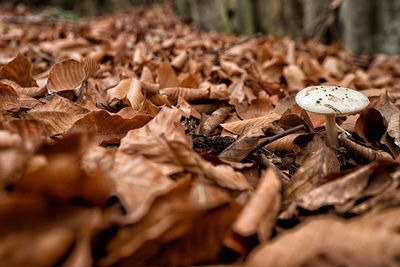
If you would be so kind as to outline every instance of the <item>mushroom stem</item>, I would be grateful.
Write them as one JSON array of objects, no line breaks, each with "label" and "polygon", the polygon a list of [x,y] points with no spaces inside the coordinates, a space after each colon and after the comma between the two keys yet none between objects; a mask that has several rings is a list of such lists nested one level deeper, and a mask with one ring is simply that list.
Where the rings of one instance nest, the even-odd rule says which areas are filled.
[{"label": "mushroom stem", "polygon": [[335,115],[336,114],[326,114],[325,117],[325,121],[326,119],[325,125],[327,137],[327,142],[329,147],[333,148],[337,148],[338,146],[338,134],[336,126]]}]

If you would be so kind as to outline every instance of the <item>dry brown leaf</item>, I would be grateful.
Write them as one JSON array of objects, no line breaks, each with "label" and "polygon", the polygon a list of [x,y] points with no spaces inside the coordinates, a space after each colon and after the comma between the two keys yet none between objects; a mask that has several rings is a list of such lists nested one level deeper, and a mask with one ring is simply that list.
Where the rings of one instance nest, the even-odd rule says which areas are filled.
[{"label": "dry brown leaf", "polygon": [[204,134],[207,135],[208,135],[216,128],[222,123],[231,111],[233,109],[230,107],[220,107],[212,113],[211,113],[210,117],[208,117],[204,123],[203,127],[204,129]]},{"label": "dry brown leaf", "polygon": [[15,91],[11,86],[0,83],[0,110],[5,111],[17,111],[20,107],[19,103],[18,102],[18,95]]},{"label": "dry brown leaf", "polygon": [[[2,249],[0,253],[0,265],[5,266],[49,266],[66,261],[73,257],[74,253],[68,254],[70,249],[74,247],[80,247],[85,244],[89,245],[90,241],[100,226],[101,220],[101,213],[99,209],[95,208],[82,208],[71,206],[55,206],[48,203],[42,198],[24,194],[13,194],[2,199],[0,207],[0,217],[1,225],[0,242],[2,245]],[[85,252],[80,251],[80,256],[85,258],[81,265],[73,265],[76,266],[87,266],[92,264],[92,259],[90,255],[90,249]]]},{"label": "dry brown leaf", "polygon": [[153,118],[147,115],[143,115],[139,114],[130,119],[124,119],[117,115],[111,115],[107,112],[103,110],[99,111],[93,111],[87,114],[75,122],[69,130],[70,133],[75,132],[88,132],[93,133],[97,144],[106,143],[118,143],[130,130],[140,128]]},{"label": "dry brown leaf", "polygon": [[178,69],[182,68],[186,62],[187,58],[187,52],[185,51],[181,51],[177,56],[172,59],[171,64],[174,67]]},{"label": "dry brown leaf", "polygon": [[81,62],[71,59],[56,63],[50,71],[49,76],[47,83],[47,89],[54,92],[58,92],[68,90],[73,90],[80,87],[84,81],[88,79],[92,75],[96,72],[99,67],[93,60],[88,59]]},{"label": "dry brown leaf", "polygon": [[241,173],[234,170],[231,166],[223,164],[215,166],[210,162],[200,157],[197,153],[190,149],[189,149],[188,145],[181,142],[173,141],[168,141],[168,145],[176,163],[177,164],[181,165],[183,169],[187,171],[192,173],[197,178],[206,178],[212,181],[219,186],[233,190],[245,191],[246,190],[251,190],[252,188],[245,176]]},{"label": "dry brown leaf", "polygon": [[18,55],[11,61],[0,70],[0,80],[5,79],[10,80],[15,82],[22,87],[39,87],[33,77],[32,71],[33,67],[28,59],[19,52]]},{"label": "dry brown leaf", "polygon": [[181,110],[186,118],[190,118],[191,116],[200,120],[201,118],[201,114],[195,109],[183,98],[179,96],[178,99],[177,103],[177,107]]},{"label": "dry brown leaf", "polygon": [[23,145],[26,151],[34,152],[38,149],[41,144],[45,142],[47,136],[46,128],[45,124],[39,121],[33,120],[20,119],[18,120],[11,120],[4,123],[3,127],[11,132],[18,134],[22,141],[23,141]]},{"label": "dry brown leaf", "polygon": [[328,174],[340,171],[340,164],[335,152],[331,149],[325,146],[317,151],[310,154],[295,173],[290,180],[289,184],[285,185],[284,190],[284,199],[293,199],[298,198],[307,193],[317,186],[323,178],[327,176]]},{"label": "dry brown leaf", "polygon": [[162,62],[159,66],[157,70],[157,75],[159,80],[160,88],[160,89],[172,87],[177,87],[179,86],[179,82],[177,77],[174,71],[169,62]]},{"label": "dry brown leaf", "polygon": [[[379,162],[375,161],[339,178],[315,188],[293,201],[287,209],[281,213],[280,218],[290,218],[295,210],[296,207],[300,207],[309,210],[314,211],[325,206],[333,206],[338,213],[343,213],[352,207],[357,200],[365,197],[364,192],[368,190],[368,187],[374,184],[370,179],[371,177],[379,166]],[[386,187],[387,183],[378,183],[377,187],[381,190],[382,187]],[[374,195],[379,193],[379,189],[369,195]],[[379,176],[371,179],[381,179]]]},{"label": "dry brown leaf", "polygon": [[276,120],[280,119],[280,115],[276,113],[272,113],[265,116],[255,118],[251,119],[247,119],[238,121],[221,124],[221,127],[235,134],[241,135],[247,132],[251,129],[256,127],[261,128],[262,128]]},{"label": "dry brown leaf", "polygon": [[346,224],[341,220],[334,218],[323,218],[319,219],[311,220],[293,230],[285,233],[272,242],[263,245],[252,253],[248,258],[245,266],[253,267],[263,266],[267,267],[300,266],[337,266],[341,265],[354,266],[367,266],[396,265],[398,250],[400,246],[400,238],[391,231],[384,228],[376,227],[372,227],[356,221],[352,224]]},{"label": "dry brown leaf", "polygon": [[78,105],[63,97],[56,95],[52,95],[42,100],[44,104],[35,107],[22,116],[28,119],[34,119],[39,121],[43,121],[46,125],[46,129],[49,135],[61,134],[70,129],[73,124],[87,113],[88,113],[88,110]]},{"label": "dry brown leaf", "polygon": [[258,143],[259,137],[265,135],[260,128],[253,128],[247,132],[234,142],[228,147],[219,154],[218,156],[221,160],[235,162],[239,162],[248,156],[251,151],[255,148]]},{"label": "dry brown leaf", "polygon": [[273,169],[270,168],[265,171],[260,180],[256,190],[252,195],[233,224],[232,229],[234,232],[242,236],[247,237],[257,233],[260,240],[265,242],[270,238],[280,206],[281,194],[281,183]]}]

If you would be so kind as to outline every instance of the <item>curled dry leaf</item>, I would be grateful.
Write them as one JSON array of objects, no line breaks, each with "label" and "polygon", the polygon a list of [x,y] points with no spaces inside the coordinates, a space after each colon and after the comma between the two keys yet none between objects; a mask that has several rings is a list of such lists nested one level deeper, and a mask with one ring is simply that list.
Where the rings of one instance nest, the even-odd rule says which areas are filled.
[{"label": "curled dry leaf", "polygon": [[317,151],[313,153],[309,154],[299,169],[295,172],[290,181],[284,188],[284,199],[293,199],[298,198],[305,194],[309,192],[319,184],[322,179],[329,174],[340,171],[340,164],[335,152],[329,147],[324,146]]},{"label": "curled dry leaf", "polygon": [[111,115],[107,112],[103,110],[99,111],[93,111],[87,114],[75,122],[69,130],[70,133],[75,132],[89,132],[94,134],[95,139],[98,144],[104,143],[118,143],[126,134],[129,130],[140,128],[153,118],[148,115],[143,115],[139,114],[130,119],[124,119],[120,116],[116,115]]},{"label": "curled dry leaf", "polygon": [[78,105],[63,97],[61,97],[55,94],[41,100],[45,103],[44,104],[38,105],[34,108],[30,110],[25,114],[23,114],[23,117],[29,119],[33,119],[44,122],[46,125],[47,134],[51,135],[60,134],[66,131],[71,128],[74,123],[85,115],[89,111],[79,105]]},{"label": "curled dry leaf", "polygon": [[383,117],[379,111],[373,108],[369,108],[364,110],[358,119],[355,125],[355,129],[357,134],[361,137],[367,142],[372,142],[379,141],[382,136],[386,131],[386,127],[385,122]]},{"label": "curled dry leaf", "polygon": [[246,71],[241,68],[235,63],[230,61],[224,60],[220,60],[220,63],[221,67],[229,76],[236,75],[244,74],[245,72]]},{"label": "curled dry leaf", "polygon": [[225,107],[221,107],[214,111],[205,121],[203,126],[205,135],[209,135],[212,131],[222,123],[231,111],[232,109],[231,107],[223,106]]},{"label": "curled dry leaf", "polygon": [[77,88],[81,86],[82,82],[86,81],[87,79],[97,71],[99,67],[92,59],[88,59],[81,62],[71,59],[69,59],[55,64],[50,71],[49,76],[47,83],[47,89],[54,92],[58,92],[66,90],[72,90]]},{"label": "curled dry leaf", "polygon": [[188,101],[192,101],[196,100],[207,99],[209,94],[209,90],[207,89],[196,89],[192,88],[176,87],[168,87],[160,90],[160,94],[162,94],[167,95],[169,99],[175,101],[180,97],[181,97]]},{"label": "curled dry leaf", "polygon": [[354,141],[353,141],[343,133],[339,135],[339,139],[345,147],[354,153],[369,161],[380,160],[392,160],[393,158],[390,154],[384,151],[377,150],[370,147],[367,147],[363,145],[359,144]]},{"label": "curled dry leaf", "polygon": [[235,134],[239,134],[239,135],[243,134],[247,132],[251,129],[257,127],[262,128],[276,120],[280,119],[280,115],[276,113],[271,113],[271,114],[264,116],[251,119],[247,119],[238,121],[221,124],[221,127]]},{"label": "curled dry leaf", "polygon": [[256,190],[252,195],[233,224],[232,229],[234,232],[242,236],[247,237],[257,233],[259,237],[260,241],[267,241],[270,237],[280,208],[281,194],[281,183],[275,172],[271,167],[265,171],[260,180]]},{"label": "curled dry leaf", "polygon": [[13,81],[22,87],[38,87],[38,86],[32,75],[32,70],[33,68],[30,61],[26,57],[19,53],[12,61],[11,61],[4,66],[0,71],[0,80],[5,79]]}]

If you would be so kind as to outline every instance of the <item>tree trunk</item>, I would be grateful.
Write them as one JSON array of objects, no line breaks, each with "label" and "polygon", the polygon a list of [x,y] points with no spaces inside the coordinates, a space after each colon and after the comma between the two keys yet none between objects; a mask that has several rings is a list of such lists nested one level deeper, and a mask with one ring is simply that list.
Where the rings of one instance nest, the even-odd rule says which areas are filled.
[{"label": "tree trunk", "polygon": [[255,29],[254,22],[255,24],[253,9],[253,1],[247,0],[237,0],[236,2],[236,6],[234,10],[233,28],[235,32],[241,34],[250,35],[255,33]]},{"label": "tree trunk", "polygon": [[304,35],[307,37],[322,37],[325,31],[324,26],[324,21],[329,9],[329,6],[332,0],[304,0],[304,19],[303,23]]},{"label": "tree trunk", "polygon": [[341,9],[341,20],[343,24],[343,33],[345,48],[352,50],[355,54],[368,53],[372,54],[377,53],[400,54],[400,1],[394,0],[382,0],[378,1],[372,0],[344,0]]},{"label": "tree trunk", "polygon": [[258,26],[258,30],[268,34],[274,34],[282,36],[287,36],[294,39],[302,38],[302,19],[303,15],[302,12],[303,8],[302,5],[301,0],[255,0],[256,4],[255,8],[256,10],[256,17]]},{"label": "tree trunk", "polygon": [[174,2],[175,8],[182,22],[187,23],[191,21],[191,15],[190,4],[188,0],[174,0]]},{"label": "tree trunk", "polygon": [[222,33],[231,34],[231,29],[230,24],[228,19],[227,8],[224,0],[190,0],[190,6],[192,18],[198,29],[206,31],[214,30]]}]

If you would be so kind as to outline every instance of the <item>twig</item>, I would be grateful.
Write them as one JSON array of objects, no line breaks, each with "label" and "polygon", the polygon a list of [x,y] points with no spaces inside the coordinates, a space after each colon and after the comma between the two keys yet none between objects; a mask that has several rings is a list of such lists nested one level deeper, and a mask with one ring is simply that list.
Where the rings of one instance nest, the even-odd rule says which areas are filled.
[{"label": "twig", "polygon": [[221,48],[214,50],[207,51],[200,54],[200,56],[211,54],[217,55],[226,51],[230,49],[235,46],[245,43],[253,39],[257,39],[257,38],[261,37],[261,33],[256,33],[256,34],[249,36],[248,37],[243,39],[236,42],[230,43],[229,45],[223,46]]},{"label": "twig", "polygon": [[28,47],[30,51],[37,55],[39,57],[47,61],[52,64],[55,63],[56,60],[54,58],[43,53],[34,47],[32,44],[28,43]]},{"label": "twig", "polygon": [[290,129],[277,134],[257,144],[257,146],[251,151],[247,157],[251,156],[252,154],[256,152],[260,149],[264,147],[264,146],[285,136],[295,132],[299,130],[305,130],[306,128],[303,124],[294,127]]}]

